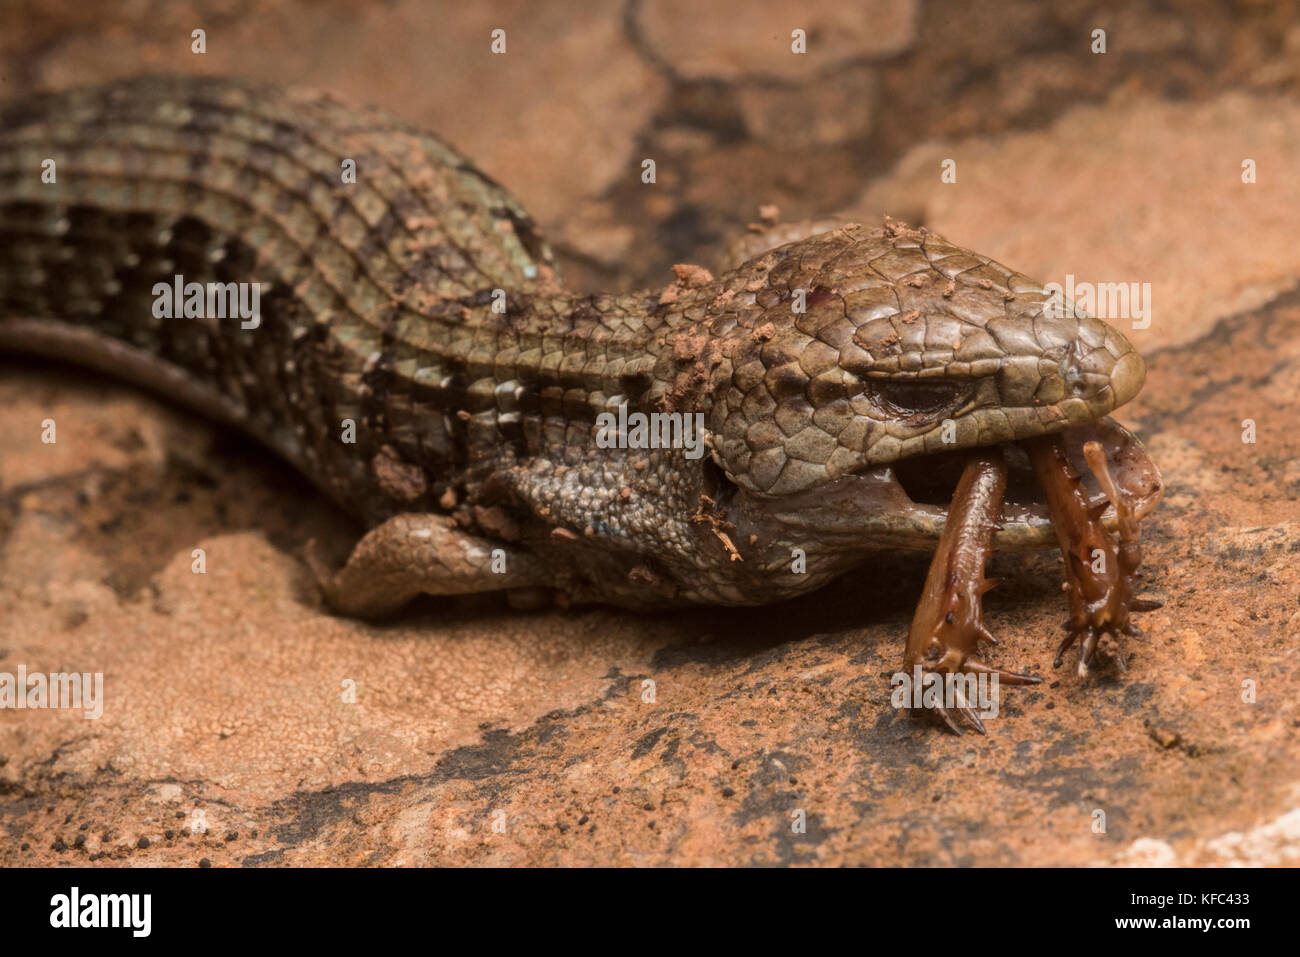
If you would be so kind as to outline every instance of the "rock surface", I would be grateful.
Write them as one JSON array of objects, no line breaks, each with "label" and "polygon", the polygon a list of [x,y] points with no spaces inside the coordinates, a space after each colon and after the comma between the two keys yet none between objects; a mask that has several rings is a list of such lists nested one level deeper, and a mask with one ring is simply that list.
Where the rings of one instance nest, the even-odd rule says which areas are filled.
[{"label": "rock surface", "polygon": [[[789,220],[835,212],[911,218],[1043,280],[1152,282],[1152,324],[1131,334],[1150,366],[1145,391],[1118,416],[1140,433],[1168,481],[1165,501],[1144,527],[1146,592],[1165,606],[1142,616],[1130,674],[1122,679],[1050,668],[1065,610],[1055,555],[998,555],[987,620],[1001,642],[991,658],[1030,666],[1047,684],[1008,691],[987,738],[953,736],[899,714],[888,696],[927,556],[886,556],[820,594],[770,609],[637,616],[602,609],[521,615],[492,602],[423,606],[380,628],[322,612],[299,557],[309,537],[342,546],[357,532],[269,456],[125,387],[55,366],[0,366],[0,671],[104,671],[103,717],[48,711],[0,711],[0,864],[247,864],[1297,864],[1300,854],[1300,268],[1292,233],[1300,208],[1294,177],[1298,33],[1269,8],[1245,5],[1231,21],[1220,4],[1130,5],[1110,19],[1107,55],[1089,52],[1094,12],[1078,4],[867,3],[887,32],[841,30],[832,4],[788,24],[777,4],[749,22],[679,4],[500,6],[489,16],[469,5],[213,2],[125,5],[128,21],[71,1],[0,14],[5,95],[149,70],[198,70],[325,87],[351,100],[376,103],[442,132],[535,209],[580,288],[664,286],[674,262],[717,266],[717,252],[770,202]],[[808,59],[785,63],[790,34],[809,28]],[[208,55],[187,52],[194,23],[208,29]],[[489,54],[490,29],[507,29],[508,54]],[[640,183],[641,157],[657,159],[658,184]],[[58,421],[58,444],[39,442],[44,418]],[[957,161],[957,183],[939,183],[941,159]],[[1257,160],[1258,183],[1241,182],[1244,158]]]}]

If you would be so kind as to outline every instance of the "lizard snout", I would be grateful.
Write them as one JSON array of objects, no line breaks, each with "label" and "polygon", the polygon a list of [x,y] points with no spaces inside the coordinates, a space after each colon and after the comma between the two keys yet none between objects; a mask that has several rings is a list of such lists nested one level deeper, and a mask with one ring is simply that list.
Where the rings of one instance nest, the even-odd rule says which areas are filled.
[{"label": "lizard snout", "polygon": [[1068,341],[1045,350],[1036,364],[1039,378],[1033,387],[1032,397],[1020,391],[1028,384],[1024,378],[1016,378],[1029,368],[1022,361],[1009,364],[1003,382],[1004,396],[1011,405],[1027,399],[1026,404],[1057,407],[1072,421],[1079,422],[1100,418],[1131,399],[1141,390],[1145,377],[1145,363],[1124,336],[1101,320],[1084,317],[1079,319]]},{"label": "lizard snout", "polygon": [[1142,387],[1145,377],[1145,364],[1128,340],[1117,330],[1099,319],[1084,317],[1079,319],[1079,332],[1060,362],[1060,375],[1065,388],[1065,395],[1083,400],[1095,416],[1104,415],[1135,397]]}]

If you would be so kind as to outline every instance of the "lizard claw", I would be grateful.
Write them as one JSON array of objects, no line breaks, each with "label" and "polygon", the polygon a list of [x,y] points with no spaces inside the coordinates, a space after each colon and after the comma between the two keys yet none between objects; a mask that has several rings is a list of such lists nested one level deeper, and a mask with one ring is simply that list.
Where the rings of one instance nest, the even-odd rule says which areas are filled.
[{"label": "lizard claw", "polygon": [[1042,683],[1042,679],[1038,677],[1014,672],[986,664],[976,659],[968,659],[964,664],[963,670],[977,674],[997,674],[999,682],[1014,685],[1030,685]]},{"label": "lizard claw", "polygon": [[959,735],[963,734],[962,728],[952,717],[953,712],[960,718],[964,724],[980,734],[987,736],[987,731],[979,715],[970,705],[962,693],[958,689],[956,699],[957,703],[951,708],[945,707],[942,701],[935,705],[933,709],[945,723],[950,730]]},{"label": "lizard claw", "polygon": [[[1041,678],[1008,671],[955,651],[944,652],[934,649],[937,653],[920,665],[920,679],[923,686],[928,684],[927,677],[933,675],[937,680],[940,694],[924,696],[922,707],[932,711],[955,733],[962,734],[962,727],[953,717],[960,718],[962,723],[981,734],[988,734],[985,726],[972,701],[967,696],[968,683],[961,681],[948,681],[947,676],[957,673],[979,676],[984,675],[995,676],[998,684],[1029,685],[1041,683]],[[954,661],[957,666],[949,670]]]},{"label": "lizard claw", "polygon": [[[1076,628],[1072,623],[1065,626],[1068,633],[1058,648],[1053,663],[1053,668],[1058,668],[1062,664],[1064,653],[1078,640],[1080,645],[1080,655],[1077,670],[1080,677],[1086,677],[1093,669],[1112,662],[1118,671],[1126,674],[1128,670],[1126,656],[1117,648],[1109,651],[1101,646],[1102,636],[1108,636],[1117,646],[1119,640],[1117,631],[1107,626],[1086,625]],[[1118,629],[1125,634],[1141,634],[1140,629],[1127,625]]]}]

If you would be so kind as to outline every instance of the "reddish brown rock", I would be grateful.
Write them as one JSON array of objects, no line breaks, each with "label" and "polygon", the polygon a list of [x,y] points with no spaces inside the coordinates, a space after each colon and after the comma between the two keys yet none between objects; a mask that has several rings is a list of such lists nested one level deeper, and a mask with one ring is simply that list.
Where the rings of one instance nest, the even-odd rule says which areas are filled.
[{"label": "reddish brown rock", "polygon": [[[568,273],[586,288],[667,285],[674,262],[708,265],[765,203],[778,203],[785,223],[841,211],[867,188],[869,223],[883,212],[916,219],[1045,280],[1059,273],[1149,276],[1160,292],[1151,330],[1133,333],[1150,365],[1146,390],[1119,416],[1142,435],[1169,485],[1163,505],[1143,526],[1145,593],[1166,603],[1142,618],[1130,676],[1086,682],[1049,666],[1065,611],[1055,555],[997,556],[986,621],[1001,641],[991,658],[1026,664],[1049,683],[1008,692],[987,739],[957,738],[897,714],[888,693],[928,558],[888,556],[822,594],[771,609],[638,616],[597,609],[520,615],[497,603],[425,604],[381,627],[322,614],[299,554],[312,536],[344,552],[357,532],[280,464],[121,386],[51,367],[0,366],[0,670],[81,668],[105,672],[104,717],[30,711],[0,713],[0,864],[462,864],[1293,864],[1300,859],[1297,642],[1300,638],[1300,273],[1289,231],[1300,204],[1287,169],[1295,43],[1272,7],[1130,5],[1114,16],[1105,60],[1087,51],[1092,8],[1008,2],[995,18],[956,0],[916,5],[916,24],[880,33],[890,51],[816,7],[809,41],[875,77],[868,105],[848,102],[833,76],[770,73],[797,63],[779,14],[756,18],[781,56],[745,44],[737,13],[643,3],[638,23],[624,23],[621,4],[444,12],[419,4],[246,2],[164,6],[135,23],[111,23],[106,9],[69,2],[0,10],[7,95],[145,69],[207,70],[328,88],[441,130],[529,203],[568,252]],[[210,24],[206,60],[177,43],[197,22]],[[505,15],[507,58],[487,55],[484,34]],[[637,163],[648,143],[660,168],[658,189],[640,183]],[[958,187],[938,184],[937,158],[958,156]],[[1242,156],[1261,161],[1254,193],[1239,182]],[[781,115],[802,102],[796,137],[781,139]],[[44,417],[58,421],[57,444],[39,442]],[[1256,442],[1243,444],[1243,419],[1255,421]]]}]

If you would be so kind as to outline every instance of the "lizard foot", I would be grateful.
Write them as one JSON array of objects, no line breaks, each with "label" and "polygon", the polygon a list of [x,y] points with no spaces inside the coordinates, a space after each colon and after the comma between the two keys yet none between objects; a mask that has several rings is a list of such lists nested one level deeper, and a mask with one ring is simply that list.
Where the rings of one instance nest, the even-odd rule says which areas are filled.
[{"label": "lizard foot", "polygon": [[537,587],[549,584],[545,569],[532,554],[507,543],[494,541],[466,532],[445,515],[406,513],[397,515],[363,535],[343,568],[332,572],[315,546],[309,543],[306,557],[328,606],[335,612],[359,618],[376,618],[395,612],[419,594],[457,595],[506,590],[525,602],[534,599]]}]

